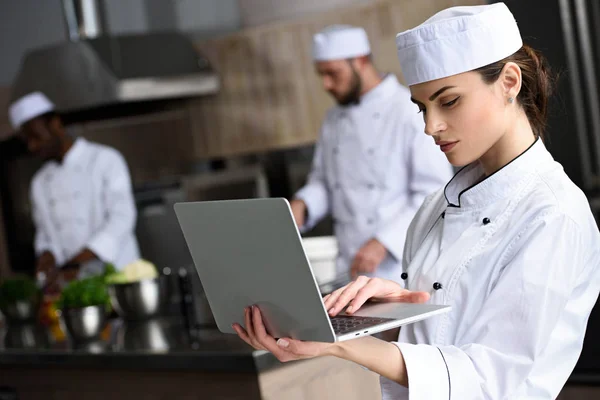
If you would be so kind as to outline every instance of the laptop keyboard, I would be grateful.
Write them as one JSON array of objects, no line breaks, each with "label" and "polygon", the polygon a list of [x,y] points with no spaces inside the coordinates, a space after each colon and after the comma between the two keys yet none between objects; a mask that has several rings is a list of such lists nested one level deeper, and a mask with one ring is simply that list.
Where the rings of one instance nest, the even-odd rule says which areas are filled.
[{"label": "laptop keyboard", "polygon": [[340,335],[351,332],[374,326],[392,320],[392,319],[387,318],[367,317],[355,316],[340,315],[335,317],[330,318],[332,325],[335,334]]}]

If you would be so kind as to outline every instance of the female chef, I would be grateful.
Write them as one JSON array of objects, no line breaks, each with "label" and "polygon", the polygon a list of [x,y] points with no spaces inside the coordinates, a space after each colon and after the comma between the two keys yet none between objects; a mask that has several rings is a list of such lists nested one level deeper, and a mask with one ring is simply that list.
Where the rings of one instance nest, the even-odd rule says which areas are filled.
[{"label": "female chef", "polygon": [[302,342],[287,338],[276,340],[266,332],[257,306],[246,311],[245,330],[239,324],[234,326],[240,337],[256,348],[269,350],[281,361],[329,355],[353,361],[381,375],[383,399],[555,399],[573,369],[581,351],[588,317],[600,290],[600,234],[584,194],[572,182],[546,148],[542,139],[551,78],[542,55],[523,43],[515,19],[503,2],[485,6],[455,7],[439,12],[420,26],[397,35],[398,53],[405,80],[426,124],[425,133],[433,138],[453,165],[463,167],[444,188],[426,199],[409,227],[404,251],[402,283],[382,279],[362,277],[324,299],[331,316],[348,306],[346,312],[352,314],[369,298],[451,305],[451,312],[402,327],[397,342],[390,343],[371,337],[331,344]]}]

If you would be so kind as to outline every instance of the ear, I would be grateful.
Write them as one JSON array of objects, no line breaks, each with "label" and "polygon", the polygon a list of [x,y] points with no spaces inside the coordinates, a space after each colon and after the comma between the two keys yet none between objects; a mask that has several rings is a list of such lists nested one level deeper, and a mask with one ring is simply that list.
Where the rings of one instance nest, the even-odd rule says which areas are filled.
[{"label": "ear", "polygon": [[352,60],[352,64],[354,68],[358,71],[360,71],[364,70],[366,66],[370,63],[369,57],[367,56],[361,56],[353,59]]},{"label": "ear", "polygon": [[511,98],[516,99],[520,91],[522,83],[522,72],[520,67],[516,63],[512,62],[508,62],[504,66],[499,79],[498,82],[501,86],[503,95],[507,98]]}]

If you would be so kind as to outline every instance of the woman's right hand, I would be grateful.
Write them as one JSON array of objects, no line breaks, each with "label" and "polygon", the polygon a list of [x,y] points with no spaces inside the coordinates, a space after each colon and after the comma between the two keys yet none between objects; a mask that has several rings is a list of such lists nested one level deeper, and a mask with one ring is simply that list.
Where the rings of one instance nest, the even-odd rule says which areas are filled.
[{"label": "woman's right hand", "polygon": [[394,281],[378,278],[371,278],[364,276],[360,276],[356,280],[324,297],[325,306],[330,316],[335,316],[341,312],[347,306],[346,313],[351,314],[357,312],[367,300],[372,299],[372,300],[401,302],[412,303],[423,303],[429,300],[430,296],[429,292],[416,292],[405,289],[400,285]]}]

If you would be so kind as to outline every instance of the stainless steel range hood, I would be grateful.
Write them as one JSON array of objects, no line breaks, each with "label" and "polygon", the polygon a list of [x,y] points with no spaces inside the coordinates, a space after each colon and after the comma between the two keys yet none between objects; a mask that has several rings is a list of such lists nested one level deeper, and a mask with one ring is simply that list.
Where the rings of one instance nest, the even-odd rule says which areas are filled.
[{"label": "stainless steel range hood", "polygon": [[219,90],[219,79],[207,60],[198,53],[188,38],[180,33],[158,33],[139,35],[115,36],[102,35],[102,4],[97,0],[63,0],[64,9],[70,41],[58,45],[32,50],[25,55],[12,90],[12,100],[36,90],[42,91],[54,101],[59,111],[67,113],[88,110],[101,107],[147,101],[181,98],[211,94]]}]

